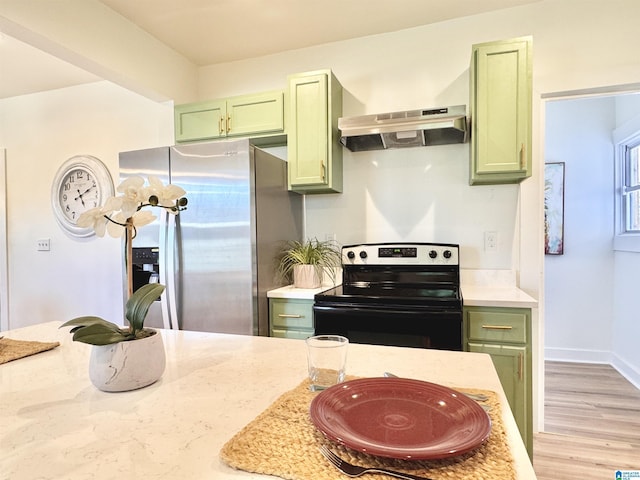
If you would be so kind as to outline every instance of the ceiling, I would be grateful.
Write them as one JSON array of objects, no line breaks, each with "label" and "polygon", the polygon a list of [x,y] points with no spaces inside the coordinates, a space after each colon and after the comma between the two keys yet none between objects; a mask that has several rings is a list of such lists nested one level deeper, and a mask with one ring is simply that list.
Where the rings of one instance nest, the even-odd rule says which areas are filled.
[{"label": "ceiling", "polygon": [[[394,31],[536,2],[541,0],[281,0],[103,0],[99,0],[104,4],[199,66],[233,61],[359,37]],[[0,34],[0,98],[4,98],[96,81],[96,77],[78,68],[6,35]]]}]

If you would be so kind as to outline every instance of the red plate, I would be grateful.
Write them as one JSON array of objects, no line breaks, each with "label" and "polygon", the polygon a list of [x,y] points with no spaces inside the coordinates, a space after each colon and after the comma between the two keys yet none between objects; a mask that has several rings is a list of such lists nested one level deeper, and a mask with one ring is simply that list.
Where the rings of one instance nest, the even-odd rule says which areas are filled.
[{"label": "red plate", "polygon": [[491,429],[491,422],[488,415],[479,404],[459,392],[443,386],[417,380],[398,378],[369,378],[350,381],[333,386],[319,393],[313,400],[310,407],[311,418],[316,427],[328,438],[354,450],[383,457],[412,460],[427,460],[447,458],[463,454],[477,448],[488,439]]}]

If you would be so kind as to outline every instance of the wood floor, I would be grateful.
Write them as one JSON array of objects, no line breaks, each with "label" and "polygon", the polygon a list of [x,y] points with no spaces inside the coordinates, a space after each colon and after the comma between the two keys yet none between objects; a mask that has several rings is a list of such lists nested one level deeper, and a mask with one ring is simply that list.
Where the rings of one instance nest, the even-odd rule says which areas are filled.
[{"label": "wood floor", "polygon": [[545,432],[534,435],[534,467],[538,480],[615,480],[615,470],[640,470],[640,391],[609,365],[584,364],[557,362],[545,362]]}]

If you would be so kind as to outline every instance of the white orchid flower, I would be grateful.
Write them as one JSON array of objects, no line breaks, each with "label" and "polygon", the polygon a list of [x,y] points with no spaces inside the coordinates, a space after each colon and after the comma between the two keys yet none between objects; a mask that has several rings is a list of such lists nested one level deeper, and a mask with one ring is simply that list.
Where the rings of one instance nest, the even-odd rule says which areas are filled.
[{"label": "white orchid flower", "polygon": [[[148,211],[142,210],[143,207],[161,207],[166,211],[176,215],[185,208],[186,201],[177,208],[175,203],[187,193],[180,187],[170,184],[165,186],[157,176],[149,176],[147,185],[141,176],[132,176],[123,181],[116,189],[121,195],[108,198],[103,206],[91,209],[81,215],[78,220],[78,225],[85,228],[92,227],[97,236],[103,237],[106,233],[115,238],[121,237],[126,230],[126,222],[130,219],[132,225],[137,228],[152,223],[157,217]],[[158,200],[157,204],[148,202],[151,196],[155,196]]]},{"label": "white orchid flower", "polygon": [[144,187],[145,182],[143,178],[139,176],[132,176],[123,181],[116,190],[124,195],[120,197],[122,202],[121,207],[122,212],[126,219],[134,215],[138,210],[140,205],[144,203],[148,200],[147,188]]},{"label": "white orchid flower", "polygon": [[147,190],[148,196],[155,195],[158,199],[158,205],[165,207],[171,207],[175,206],[175,201],[185,195],[186,191],[180,187],[170,184],[165,186],[159,178],[155,176],[149,176],[148,180],[149,184],[148,191]]},{"label": "white orchid flower", "polygon": [[76,225],[82,228],[92,227],[98,237],[103,237],[105,233],[106,225],[108,221],[103,212],[103,207],[96,207],[82,213],[78,218]]}]

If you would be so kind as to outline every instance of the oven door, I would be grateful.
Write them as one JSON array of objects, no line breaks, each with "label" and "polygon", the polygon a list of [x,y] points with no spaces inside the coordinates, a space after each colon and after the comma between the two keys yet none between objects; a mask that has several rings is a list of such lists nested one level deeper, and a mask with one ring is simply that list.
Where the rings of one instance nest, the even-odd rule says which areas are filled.
[{"label": "oven door", "polygon": [[361,343],[462,351],[462,312],[458,310],[444,310],[425,307],[382,305],[361,305],[336,303],[330,304],[316,302],[313,306],[315,330],[316,335],[323,334],[336,334],[344,336],[354,343]]}]

